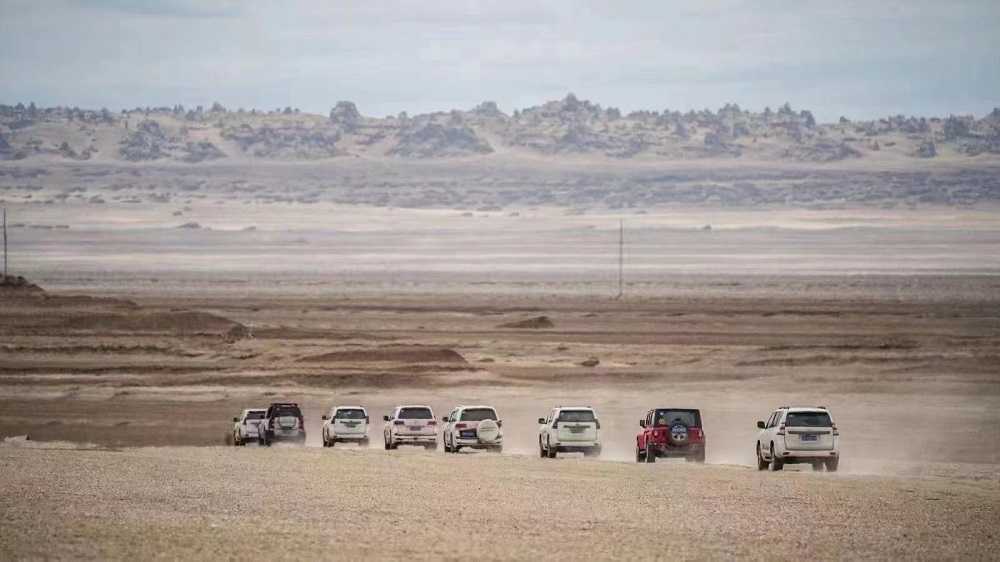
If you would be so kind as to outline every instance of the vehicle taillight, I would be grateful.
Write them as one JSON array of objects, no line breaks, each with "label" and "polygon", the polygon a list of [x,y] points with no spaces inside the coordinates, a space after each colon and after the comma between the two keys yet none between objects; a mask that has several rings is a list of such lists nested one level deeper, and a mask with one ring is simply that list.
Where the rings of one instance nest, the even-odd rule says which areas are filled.
[{"label": "vehicle taillight", "polygon": [[704,435],[701,429],[697,427],[692,427],[691,426],[690,431],[693,437],[700,438],[704,436]]},{"label": "vehicle taillight", "polygon": [[777,435],[782,436],[786,435],[785,434],[785,424],[781,424],[777,432]]},{"label": "vehicle taillight", "polygon": [[299,418],[298,423],[298,427],[300,430],[304,430],[304,420],[303,418]]},{"label": "vehicle taillight", "polygon": [[271,418],[269,421],[269,426],[272,430],[275,426],[276,421],[275,418]]},{"label": "vehicle taillight", "polygon": [[436,420],[430,420],[427,424],[428,426],[433,425],[435,425],[436,427],[437,423]]},{"label": "vehicle taillight", "polygon": [[595,428],[599,430],[601,427],[599,420],[595,420]]},{"label": "vehicle taillight", "polygon": [[463,423],[459,423],[455,425],[455,429],[462,430],[460,429],[465,429],[469,426],[467,424]]},{"label": "vehicle taillight", "polygon": [[392,423],[395,425],[404,425],[404,422],[401,420],[396,420]]},{"label": "vehicle taillight", "polygon": [[835,436],[839,436],[839,431],[835,423],[833,424],[832,425],[832,434]]}]

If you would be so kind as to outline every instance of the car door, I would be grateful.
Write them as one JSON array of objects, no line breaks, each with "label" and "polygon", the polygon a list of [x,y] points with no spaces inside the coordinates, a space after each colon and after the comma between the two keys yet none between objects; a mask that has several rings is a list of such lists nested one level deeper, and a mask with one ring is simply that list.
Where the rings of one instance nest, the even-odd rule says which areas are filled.
[{"label": "car door", "polygon": [[399,412],[399,408],[397,406],[390,414],[384,426],[384,434],[387,440],[393,437],[392,429],[394,422],[397,417]]},{"label": "car door", "polygon": [[647,439],[648,432],[652,422],[653,416],[653,409],[647,412],[644,426],[639,434],[638,439],[639,443],[638,444],[640,450],[645,450]]},{"label": "car door", "polygon": [[459,409],[455,408],[446,419],[443,431],[443,435],[448,442],[449,446],[453,446],[454,442],[454,434],[453,436],[454,423],[458,417],[459,413]]},{"label": "car door", "polygon": [[780,410],[773,412],[773,413],[765,424],[765,428],[761,432],[760,438],[759,438],[761,446],[762,452],[768,452],[770,447],[770,443],[772,443],[774,438],[774,429],[777,424],[776,421],[780,415]]},{"label": "car door", "polygon": [[552,418],[554,410],[550,410],[547,414],[539,428],[539,436],[541,441],[547,443],[548,435],[548,428]]}]

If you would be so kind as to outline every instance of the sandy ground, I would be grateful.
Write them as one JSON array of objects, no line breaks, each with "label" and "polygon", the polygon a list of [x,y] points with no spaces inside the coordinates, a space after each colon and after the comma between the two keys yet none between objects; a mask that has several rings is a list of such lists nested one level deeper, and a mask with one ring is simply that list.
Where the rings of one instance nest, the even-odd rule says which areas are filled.
[{"label": "sandy ground", "polygon": [[[30,444],[0,444],[0,558],[263,557],[708,558],[994,558],[1000,487],[1000,304],[995,220],[981,214],[964,229],[956,217],[929,216],[915,229],[882,223],[871,231],[852,227],[773,229],[744,216],[741,228],[703,231],[653,224],[634,235],[626,296],[614,300],[614,229],[584,229],[568,217],[530,247],[524,243],[545,229],[522,233],[513,216],[494,230],[420,231],[419,224],[374,233],[319,231],[301,247],[286,244],[293,231],[222,233],[109,228],[94,222],[92,232],[20,229],[17,258],[50,293],[0,296],[0,437],[30,434]],[[505,423],[503,455],[381,450],[380,423],[374,424],[370,449],[319,448],[319,417],[335,404],[363,403],[377,420],[399,403],[427,403],[442,417],[459,403],[493,403]],[[837,475],[789,468],[778,474],[753,470],[756,422],[786,404],[828,405],[840,428],[843,459]],[[707,464],[633,462],[638,419],[655,406],[701,407],[708,439]],[[567,402],[592,405],[601,415],[605,445],[602,459],[537,459],[537,417]],[[238,411],[281,400],[301,402],[310,436],[306,448],[223,447]],[[502,327],[543,315],[553,327],[538,329]],[[266,274],[252,274],[253,259],[266,263]]]}]

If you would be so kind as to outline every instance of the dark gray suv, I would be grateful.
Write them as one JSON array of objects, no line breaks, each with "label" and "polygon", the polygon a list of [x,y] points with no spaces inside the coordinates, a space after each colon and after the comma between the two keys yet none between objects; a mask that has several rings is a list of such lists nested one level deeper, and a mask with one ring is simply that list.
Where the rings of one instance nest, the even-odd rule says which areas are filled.
[{"label": "dark gray suv", "polygon": [[306,438],[306,432],[304,424],[304,418],[297,403],[272,403],[268,408],[260,428],[258,441],[260,445],[268,446],[276,442],[291,442],[304,445]]}]

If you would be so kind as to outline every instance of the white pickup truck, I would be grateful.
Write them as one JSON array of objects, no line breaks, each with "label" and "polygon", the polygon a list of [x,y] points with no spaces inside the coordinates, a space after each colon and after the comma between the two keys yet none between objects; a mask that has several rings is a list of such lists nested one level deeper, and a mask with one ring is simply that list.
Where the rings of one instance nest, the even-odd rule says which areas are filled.
[{"label": "white pickup truck", "polygon": [[246,409],[238,416],[233,418],[234,425],[233,432],[233,444],[236,446],[244,446],[248,440],[259,440],[259,434],[260,426],[265,416],[266,410],[262,409]]}]

